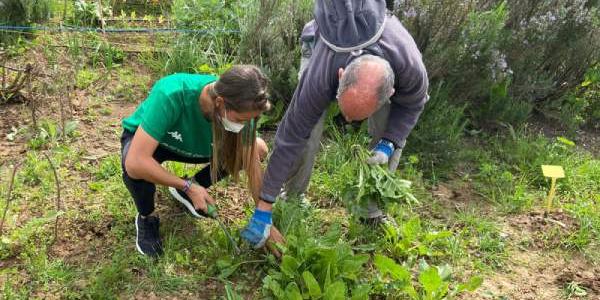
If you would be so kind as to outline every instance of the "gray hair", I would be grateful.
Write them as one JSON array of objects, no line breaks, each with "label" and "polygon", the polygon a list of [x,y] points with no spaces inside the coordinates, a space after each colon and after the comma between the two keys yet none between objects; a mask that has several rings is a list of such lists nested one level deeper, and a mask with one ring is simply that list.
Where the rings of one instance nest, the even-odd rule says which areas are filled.
[{"label": "gray hair", "polygon": [[366,62],[374,63],[382,66],[384,71],[382,81],[380,85],[377,89],[377,98],[378,108],[390,102],[389,98],[394,87],[394,73],[389,62],[382,58],[374,55],[366,54],[355,59],[346,67],[342,76],[340,79],[337,91],[337,97],[338,97],[349,88],[355,85],[358,80],[358,75],[361,65]]}]

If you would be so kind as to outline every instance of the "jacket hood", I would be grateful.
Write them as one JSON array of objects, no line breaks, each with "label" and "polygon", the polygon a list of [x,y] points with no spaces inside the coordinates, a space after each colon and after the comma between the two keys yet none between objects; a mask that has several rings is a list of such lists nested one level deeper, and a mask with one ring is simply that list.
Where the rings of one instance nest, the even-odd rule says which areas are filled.
[{"label": "jacket hood", "polygon": [[341,48],[348,48],[359,47],[364,44],[368,44],[380,35],[384,25],[386,16],[386,4],[385,0],[316,0],[314,12],[315,20],[318,26],[320,35],[328,43]]}]

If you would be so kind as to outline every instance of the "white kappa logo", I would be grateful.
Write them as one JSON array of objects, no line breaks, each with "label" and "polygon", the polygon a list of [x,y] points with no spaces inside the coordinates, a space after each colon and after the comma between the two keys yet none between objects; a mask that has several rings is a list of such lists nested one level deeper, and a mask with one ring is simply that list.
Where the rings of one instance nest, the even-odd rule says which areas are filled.
[{"label": "white kappa logo", "polygon": [[180,133],[176,131],[171,131],[173,132],[168,132],[169,135],[171,135],[171,137],[181,142],[183,142],[182,137],[182,135]]}]

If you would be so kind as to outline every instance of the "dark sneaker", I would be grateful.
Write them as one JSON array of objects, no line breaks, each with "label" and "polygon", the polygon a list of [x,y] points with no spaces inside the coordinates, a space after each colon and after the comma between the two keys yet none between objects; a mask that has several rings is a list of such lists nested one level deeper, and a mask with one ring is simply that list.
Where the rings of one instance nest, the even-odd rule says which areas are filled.
[{"label": "dark sneaker", "polygon": [[200,218],[205,217],[209,217],[206,213],[201,210],[196,210],[190,198],[182,190],[176,189],[172,187],[169,187],[169,191],[172,196],[183,205],[186,209],[193,217]]},{"label": "dark sneaker", "polygon": [[370,218],[366,218],[362,217],[358,220],[362,223],[368,226],[377,227],[384,225],[389,226],[396,228],[399,226],[397,224],[393,217],[391,217],[384,213],[376,217]]},{"label": "dark sneaker", "polygon": [[155,257],[162,255],[163,251],[162,246],[159,235],[159,218],[154,216],[150,216],[143,218],[138,214],[135,221],[136,227],[136,248],[141,254],[150,256]]}]

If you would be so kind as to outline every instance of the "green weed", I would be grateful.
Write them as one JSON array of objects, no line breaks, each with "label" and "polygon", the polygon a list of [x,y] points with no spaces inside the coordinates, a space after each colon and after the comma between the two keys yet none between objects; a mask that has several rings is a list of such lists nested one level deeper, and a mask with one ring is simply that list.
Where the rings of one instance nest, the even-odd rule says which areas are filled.
[{"label": "green weed", "polygon": [[419,264],[419,270],[416,283],[412,277],[411,270],[405,266],[397,263],[391,258],[381,255],[375,255],[374,264],[380,273],[379,280],[379,291],[383,294],[393,299],[400,298],[399,296],[405,296],[409,299],[418,300],[432,300],[453,299],[458,295],[467,291],[473,292],[482,284],[483,280],[480,276],[471,277],[467,282],[457,284],[453,282],[452,271],[450,267],[446,265],[437,267],[429,265],[423,261]]},{"label": "green weed", "polygon": [[302,218],[302,207],[286,202],[278,204],[278,212],[276,220],[282,220],[278,226],[286,236],[288,242],[284,249],[281,264],[273,266],[263,280],[263,290],[278,299],[301,299],[305,298],[316,299],[322,298],[327,299],[368,299],[370,285],[362,282],[364,266],[368,260],[368,256],[355,254],[350,245],[343,241],[340,224],[332,224],[324,234],[318,234],[308,220]]},{"label": "green weed", "polygon": [[470,212],[461,212],[456,215],[456,222],[455,226],[462,228],[458,233],[461,238],[465,240],[469,248],[473,251],[475,256],[483,263],[477,267],[485,269],[489,268],[494,269],[502,267],[507,257],[507,244],[505,238],[502,236],[497,224],[479,216],[477,212],[472,211]]},{"label": "green weed", "polygon": [[124,61],[125,55],[124,51],[108,42],[104,41],[97,41],[93,47],[91,54],[89,56],[89,60],[92,67],[97,67],[101,65],[108,69],[113,68],[116,64],[120,64]]},{"label": "green weed", "polygon": [[75,86],[79,89],[84,90],[91,86],[91,85],[99,79],[100,74],[92,70],[88,69],[82,69],[77,72],[75,79]]},{"label": "green weed", "polygon": [[318,190],[342,201],[347,209],[356,217],[360,217],[365,214],[368,201],[374,201],[381,207],[394,202],[404,202],[412,204],[419,203],[411,191],[411,182],[400,178],[399,173],[391,173],[388,169],[381,166],[369,166],[366,162],[369,154],[366,148],[368,138],[362,130],[352,133],[341,134],[336,128],[331,128],[330,133],[333,138],[323,151],[318,160],[319,172],[325,176],[319,176],[315,181],[319,182]]},{"label": "green weed", "polygon": [[415,216],[405,222],[399,223],[398,226],[385,226],[384,230],[385,234],[385,242],[382,248],[391,254],[392,257],[403,260],[409,265],[414,264],[420,257],[433,258],[447,255],[445,249],[449,246],[449,238],[454,234],[448,230],[438,231],[429,231],[424,229],[418,216]]},{"label": "green weed", "polygon": [[431,95],[419,120],[410,136],[408,138],[404,153],[404,157],[412,157],[413,164],[417,165],[427,178],[447,177],[449,173],[460,160],[460,150],[463,149],[463,137],[465,128],[467,124],[467,120],[464,114],[466,107],[465,105],[459,106],[455,105],[450,102],[448,87],[441,83],[432,90]]}]

